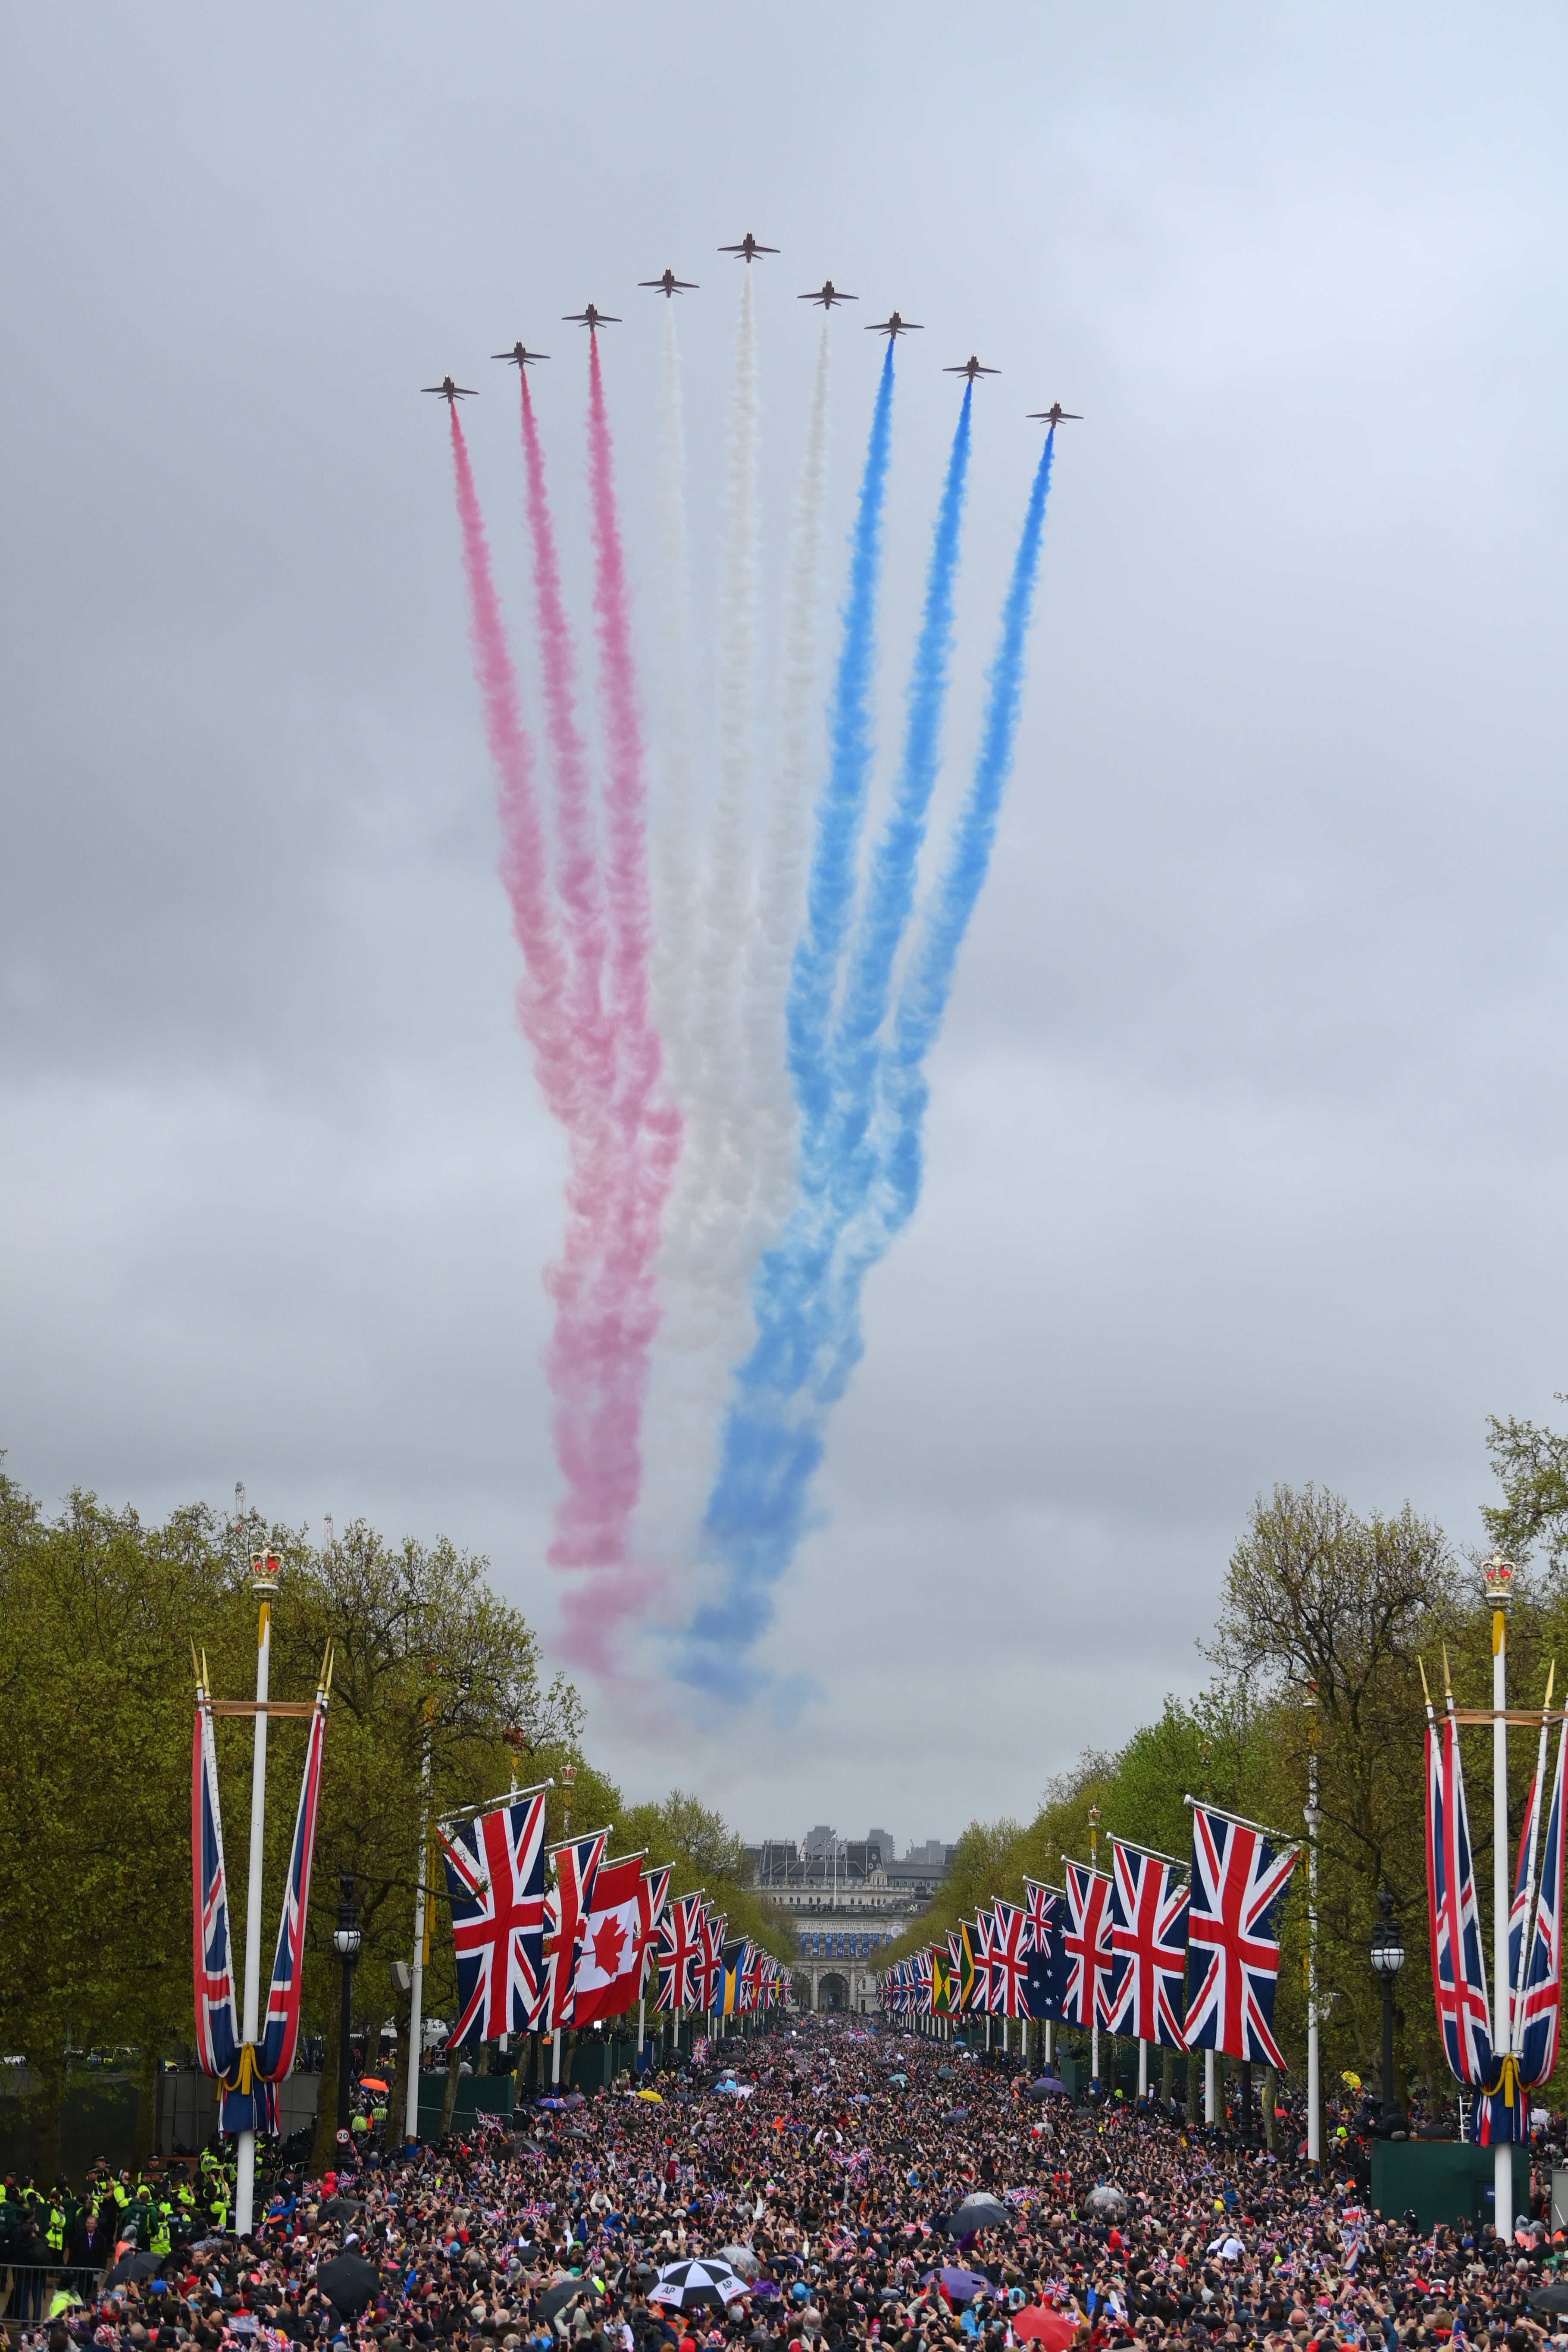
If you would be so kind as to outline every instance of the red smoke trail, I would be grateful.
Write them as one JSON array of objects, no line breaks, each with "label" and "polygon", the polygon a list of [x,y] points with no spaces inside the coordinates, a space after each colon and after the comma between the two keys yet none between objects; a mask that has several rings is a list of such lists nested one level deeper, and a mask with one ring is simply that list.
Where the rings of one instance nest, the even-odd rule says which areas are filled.
[{"label": "red smoke trail", "polygon": [[[636,1499],[637,1381],[619,1362],[625,1347],[598,1292],[614,1280],[623,1252],[615,1236],[627,1184],[624,1111],[616,1104],[613,1066],[595,1074],[573,1015],[568,966],[550,892],[545,839],[533,782],[533,755],[520,718],[516,677],[509,653],[465,441],[455,406],[451,414],[451,438],[475,660],[501,816],[501,870],[525,966],[517,1003],[547,1103],[567,1129],[571,1150],[565,1239],[561,1263],[546,1276],[558,1312],[546,1360],[557,1394],[556,1450],[570,1491],[559,1512],[561,1525],[592,1532],[582,1558],[614,1567],[625,1561],[625,1521]],[[578,1653],[608,1673],[608,1625],[586,1624]],[[605,1422],[603,1397],[634,1399],[629,1433]],[[606,1599],[618,1616],[634,1605],[641,1592],[621,1592],[618,1577]],[[628,1445],[635,1476],[626,1496],[623,1464]]]},{"label": "red smoke trail", "polygon": [[573,962],[572,1008],[587,1080],[606,1101],[614,1086],[613,1039],[602,993],[608,951],[604,890],[600,879],[587,759],[575,714],[576,666],[572,635],[564,607],[555,539],[545,483],[543,462],[526,370],[519,370],[530,534],[533,544],[535,602],[548,730],[552,753],[560,850],[559,882]]},{"label": "red smoke trail", "polygon": [[491,573],[487,541],[458,411],[449,405],[452,452],[470,613],[470,634],[489,751],[497,777],[501,828],[501,874],[512,910],[513,929],[525,965],[518,993],[520,1020],[535,1055],[538,1074],[551,1110],[573,1129],[583,1099],[570,1024],[565,1013],[565,963],[549,888],[546,845],[533,783],[533,756],[520,717],[516,683]]},{"label": "red smoke trail", "polygon": [[603,1672],[609,1668],[609,1642],[617,1623],[646,1597],[649,1579],[626,1560],[626,1526],[640,1488],[639,1432],[651,1345],[658,1320],[654,1269],[662,1217],[681,1146],[679,1111],[658,1094],[662,1055],[649,1004],[650,913],[646,841],[646,784],[626,575],[613,484],[613,446],[605,407],[596,337],[590,349],[589,466],[595,557],[595,609],[605,709],[606,751],[606,884],[610,926],[608,1005],[616,1039],[616,1081],[610,1123],[616,1147],[613,1192],[591,1256],[568,1252],[556,1292],[562,1309],[550,1358],[558,1394],[557,1444],[569,1482],[550,1557],[557,1566],[612,1570],[570,1597],[563,1612],[571,1654]]}]

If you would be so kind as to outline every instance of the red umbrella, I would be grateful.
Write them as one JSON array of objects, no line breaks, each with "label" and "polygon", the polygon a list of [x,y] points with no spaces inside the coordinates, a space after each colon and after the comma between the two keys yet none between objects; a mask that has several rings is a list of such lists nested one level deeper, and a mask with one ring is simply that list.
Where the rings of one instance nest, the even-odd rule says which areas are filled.
[{"label": "red umbrella", "polygon": [[1068,2352],[1076,2333],[1075,2323],[1068,2314],[1038,2305],[1028,2305],[1011,2315],[1011,2327],[1016,2337],[1022,2340],[1037,2340],[1045,2348],[1045,2352]]},{"label": "red umbrella", "polygon": [[361,2088],[385,2094],[389,2088],[384,2079],[361,2076],[359,2084]]}]

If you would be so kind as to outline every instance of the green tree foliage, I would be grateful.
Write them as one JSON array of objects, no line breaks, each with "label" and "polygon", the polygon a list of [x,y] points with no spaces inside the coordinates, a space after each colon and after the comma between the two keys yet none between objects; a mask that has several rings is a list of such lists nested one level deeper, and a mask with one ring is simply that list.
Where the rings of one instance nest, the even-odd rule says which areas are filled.
[{"label": "green tree foliage", "polygon": [[[1206,1691],[1191,1706],[1173,1700],[1114,1754],[1090,1753],[1047,1788],[1030,1823],[970,1824],[935,1901],[891,1953],[895,1959],[922,1946],[994,1897],[1020,1901],[1024,1875],[1060,1884],[1062,1857],[1089,1860],[1091,1809],[1098,1809],[1102,1867],[1114,1834],[1186,1861],[1192,1846],[1188,1794],[1272,1826],[1284,1840],[1303,1839],[1310,1749],[1317,1738],[1321,1813],[1319,1961],[1326,2074],[1350,2068],[1371,2080],[1379,2063],[1382,1995],[1366,1957],[1380,1885],[1399,1902],[1409,1959],[1398,1985],[1396,2051],[1403,2070],[1447,2096],[1450,2088],[1430,1998],[1423,1813],[1423,1659],[1439,1707],[1447,1656],[1459,1706],[1490,1706],[1490,1616],[1479,1575],[1456,1559],[1439,1530],[1410,1511],[1360,1518],[1343,1500],[1310,1486],[1258,1498],[1226,1571],[1217,1623],[1203,1648],[1215,1672]],[[1509,1625],[1510,1704],[1541,1697],[1551,1656],[1568,1662],[1568,1580],[1556,1573],[1535,1588],[1521,1580]],[[1568,1440],[1533,1430],[1513,1463],[1528,1458],[1529,1484],[1490,1519],[1493,1533],[1518,1543],[1523,1529],[1568,1555]],[[1305,2047],[1306,1868],[1303,1855],[1283,1910],[1276,2029],[1295,2066]],[[1489,1732],[1463,1733],[1478,1879],[1488,1912],[1491,1877]],[[1535,1764],[1535,1740],[1516,1731],[1510,1742],[1510,1811],[1517,1828]],[[1541,1465],[1556,1462],[1563,1487],[1556,1500]]]},{"label": "green tree foliage", "polygon": [[[543,1675],[535,1633],[487,1583],[487,1563],[446,1543],[392,1545],[358,1522],[326,1550],[255,1517],[235,1529],[201,1507],[177,1511],[160,1528],[78,1493],[53,1522],[0,1471],[0,1690],[7,1729],[0,1748],[0,1996],[5,2047],[29,2057],[46,2124],[58,2116],[68,2050],[134,2046],[146,2076],[145,2139],[156,2059],[192,2042],[190,1792],[195,1643],[205,1654],[215,1696],[242,1700],[254,1695],[258,1630],[251,1555],[270,1549],[280,1562],[280,1592],[271,1607],[270,1696],[309,1700],[330,1647],[333,1662],[302,2000],[304,2028],[328,2037],[328,2081],[335,2074],[340,1975],[330,1948],[342,1874],[353,1874],[364,1941],[353,1987],[355,2021],[374,2029],[398,2012],[390,1964],[410,1952],[424,1822],[548,1780],[547,1833],[611,1827],[613,1853],[647,1847],[651,1863],[672,1862],[681,1886],[705,1882],[737,1927],[786,1954],[788,1928],[748,1885],[743,1847],[718,1816],[683,1795],[634,1810],[583,1755],[584,1706],[570,1683]],[[275,1716],[268,1725],[262,1969],[270,1963],[303,1759],[303,1723]],[[249,1717],[220,1717],[216,1727],[237,1959],[242,1956],[254,1728]],[[443,1874],[433,1871],[426,2014],[451,2016],[456,1991]]]}]

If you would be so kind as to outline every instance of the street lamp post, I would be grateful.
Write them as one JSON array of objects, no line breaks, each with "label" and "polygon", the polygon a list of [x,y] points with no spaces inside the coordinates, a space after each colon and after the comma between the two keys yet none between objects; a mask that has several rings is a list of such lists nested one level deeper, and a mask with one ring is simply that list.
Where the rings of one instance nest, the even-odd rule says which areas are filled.
[{"label": "street lamp post", "polygon": [[339,2145],[348,2142],[351,2118],[350,2099],[352,2042],[352,1979],[363,1943],[353,1874],[344,1872],[341,1876],[342,1898],[332,1944],[342,1966],[342,2001],[340,2038],[337,2126]]},{"label": "street lamp post", "polygon": [[1384,1889],[1379,1892],[1380,1916],[1373,1930],[1370,1949],[1371,1965],[1381,1981],[1383,2006],[1382,2064],[1383,2116],[1385,2128],[1391,2127],[1396,2113],[1394,2083],[1394,1983],[1405,1959],[1403,1935],[1394,1913],[1393,1896]]}]

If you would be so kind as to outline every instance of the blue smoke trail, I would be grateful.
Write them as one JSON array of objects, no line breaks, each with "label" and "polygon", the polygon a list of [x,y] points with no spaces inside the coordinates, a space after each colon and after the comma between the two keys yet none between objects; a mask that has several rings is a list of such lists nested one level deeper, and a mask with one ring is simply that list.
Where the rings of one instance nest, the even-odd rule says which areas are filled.
[{"label": "blue smoke trail", "polygon": [[[958,951],[987,873],[1001,799],[1013,762],[1023,688],[1025,646],[1032,609],[1054,447],[1049,433],[1034,483],[1005,604],[973,780],[897,1005],[891,1038],[881,1066],[873,1134],[858,1199],[805,1197],[788,1233],[763,1262],[757,1286],[759,1344],[738,1375],[739,1396],[727,1419],[721,1463],[707,1514],[706,1536],[727,1572],[724,1594],[695,1616],[681,1672],[689,1682],[729,1695],[735,1689],[736,1652],[754,1641],[772,1619],[771,1591],[805,1531],[810,1485],[825,1452],[826,1422],[863,1351],[858,1311],[864,1278],[912,1213],[920,1191],[926,1087],[923,1066],[950,998]],[[788,1345],[777,1344],[787,1318]]]},{"label": "blue smoke trail", "polygon": [[909,689],[906,742],[889,816],[873,857],[858,934],[850,958],[833,1055],[840,1186],[870,1116],[879,1036],[886,1018],[894,962],[912,910],[917,867],[941,761],[941,732],[949,684],[961,526],[970,458],[973,385],[966,383],[934,530],[921,619]]},{"label": "blue smoke trail", "polygon": [[879,385],[851,541],[849,588],[842,617],[841,646],[830,709],[828,775],[817,806],[805,927],[794,957],[785,1017],[789,1058],[803,1122],[802,1154],[808,1160],[816,1153],[830,1106],[826,1042],[840,961],[853,908],[858,850],[873,756],[871,702],[875,670],[877,607],[882,561],[882,528],[889,457],[894,345],[889,339]]}]

